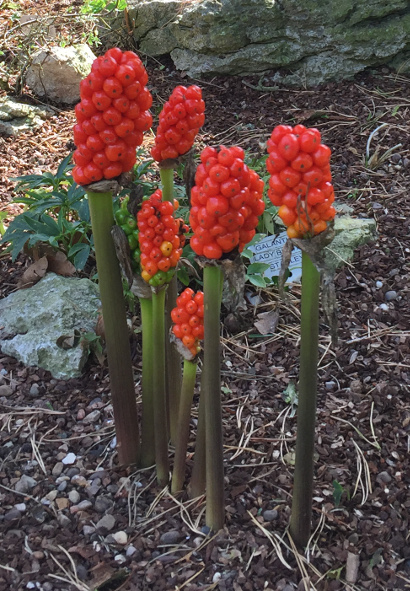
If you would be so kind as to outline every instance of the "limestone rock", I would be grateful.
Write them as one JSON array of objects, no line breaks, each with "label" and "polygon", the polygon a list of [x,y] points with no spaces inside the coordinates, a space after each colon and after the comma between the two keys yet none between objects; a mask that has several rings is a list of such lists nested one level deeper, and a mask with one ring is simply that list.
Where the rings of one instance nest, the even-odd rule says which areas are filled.
[{"label": "limestone rock", "polygon": [[182,0],[128,0],[129,17],[135,21],[134,36],[142,52],[155,56],[170,53],[176,67],[194,77],[204,74],[254,74],[276,69],[269,85],[278,82],[295,86],[313,86],[327,81],[350,77],[370,66],[388,64],[403,68],[410,54],[410,6],[407,0],[330,0],[326,2],[291,0],[208,0],[193,2]]},{"label": "limestone rock", "polygon": [[326,261],[329,268],[335,270],[341,267],[347,262],[351,261],[354,255],[354,249],[366,243],[376,239],[376,223],[374,219],[366,219],[354,218],[347,215],[343,215],[335,218],[335,237],[331,244],[325,248],[326,254]]},{"label": "limestone rock", "polygon": [[35,106],[19,102],[15,99],[7,96],[0,98],[0,132],[8,136],[16,136],[25,131],[42,126],[45,120],[49,118],[53,115],[53,111],[49,108]]},{"label": "limestone rock", "polygon": [[96,322],[98,309],[100,305],[98,286],[87,279],[67,278],[50,273],[31,288],[17,291],[0,301],[0,349],[3,353],[14,357],[28,366],[38,366],[50,371],[55,379],[66,379],[79,376],[88,356],[88,348],[80,341],[74,348],[66,349],[57,346],[57,340],[63,335],[73,335],[75,331],[93,332]]},{"label": "limestone rock", "polygon": [[75,45],[77,46],[64,47],[56,46],[36,52],[33,56],[32,61],[27,71],[25,82],[37,95],[59,103],[74,104],[80,100],[79,89],[79,82],[90,73],[92,64],[96,57],[87,44]]}]

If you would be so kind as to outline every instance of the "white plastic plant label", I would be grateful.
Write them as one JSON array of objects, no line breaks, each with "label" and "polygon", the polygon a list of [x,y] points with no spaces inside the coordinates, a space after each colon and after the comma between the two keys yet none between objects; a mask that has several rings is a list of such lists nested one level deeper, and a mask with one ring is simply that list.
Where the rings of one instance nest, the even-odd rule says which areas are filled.
[{"label": "white plastic plant label", "polygon": [[[258,242],[247,247],[255,255],[250,259],[250,263],[262,263],[269,264],[269,268],[264,272],[264,276],[267,280],[279,275],[281,264],[283,247],[287,240],[287,235],[285,231],[277,235],[272,235],[264,237]],[[294,247],[289,268],[290,275],[285,283],[293,283],[300,282],[302,271],[302,254],[300,249]]]}]

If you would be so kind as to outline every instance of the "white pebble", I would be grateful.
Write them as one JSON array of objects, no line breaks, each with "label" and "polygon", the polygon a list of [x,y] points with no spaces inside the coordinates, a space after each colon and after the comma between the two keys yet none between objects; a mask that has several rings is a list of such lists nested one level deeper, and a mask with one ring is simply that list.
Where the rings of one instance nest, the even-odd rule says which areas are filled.
[{"label": "white pebble", "polygon": [[127,543],[128,539],[127,533],[123,531],[119,531],[111,535],[115,538],[115,542],[119,544],[124,545]]},{"label": "white pebble", "polygon": [[126,562],[126,557],[124,555],[120,554],[119,554],[114,557],[116,558],[114,558],[117,563],[122,564]]},{"label": "white pebble", "polygon": [[388,305],[384,303],[382,303],[379,307],[380,309],[384,311],[388,311],[389,309]]},{"label": "white pebble", "polygon": [[379,289],[383,287],[383,283],[380,281],[376,281],[376,285],[375,283],[377,289]]},{"label": "white pebble", "polygon": [[65,465],[71,465],[75,463],[76,459],[77,459],[75,454],[71,452],[70,452],[62,459],[62,463]]}]

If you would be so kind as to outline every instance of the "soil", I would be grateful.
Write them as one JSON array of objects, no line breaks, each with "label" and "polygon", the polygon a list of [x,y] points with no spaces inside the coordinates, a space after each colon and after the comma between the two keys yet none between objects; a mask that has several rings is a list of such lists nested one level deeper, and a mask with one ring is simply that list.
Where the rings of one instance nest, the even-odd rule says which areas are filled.
[{"label": "soil", "polygon": [[[208,110],[199,144],[239,144],[257,159],[265,153],[264,145],[274,125],[285,122],[319,127],[325,143],[332,148],[332,174],[338,202],[351,206],[354,216],[376,219],[378,240],[357,249],[353,261],[340,269],[335,277],[338,307],[338,345],[333,348],[324,319],[320,327],[320,356],[312,539],[305,554],[297,553],[287,534],[292,491],[293,456],[296,428],[295,409],[282,394],[298,377],[300,288],[293,288],[283,303],[274,288],[251,293],[260,297],[244,311],[238,331],[222,325],[222,363],[226,506],[226,526],[211,537],[204,526],[204,499],[175,498],[156,486],[154,469],[128,471],[117,466],[107,367],[91,359],[82,377],[61,382],[42,369],[25,366],[0,353],[0,590],[88,591],[201,590],[267,591],[365,589],[392,590],[410,588],[409,508],[410,376],[410,208],[409,79],[383,68],[355,78],[308,90],[261,90],[259,77],[219,77],[193,82],[166,61],[146,60],[155,103],[164,102],[176,84],[200,83]],[[5,223],[21,211],[21,205],[12,203],[15,176],[55,170],[70,150],[73,109],[54,104],[56,114],[39,130],[14,138],[0,137],[0,209],[9,212]],[[5,254],[0,256],[1,297],[14,291],[19,277],[31,261],[22,255],[13,263]],[[261,337],[252,325],[258,312],[278,309],[281,318],[273,336]],[[131,342],[138,400],[140,406],[141,348],[138,334]],[[27,12],[56,11],[64,5],[24,2]],[[194,419],[186,472],[192,468]],[[26,88],[25,100],[36,102]],[[268,76],[260,82],[269,87]]]}]

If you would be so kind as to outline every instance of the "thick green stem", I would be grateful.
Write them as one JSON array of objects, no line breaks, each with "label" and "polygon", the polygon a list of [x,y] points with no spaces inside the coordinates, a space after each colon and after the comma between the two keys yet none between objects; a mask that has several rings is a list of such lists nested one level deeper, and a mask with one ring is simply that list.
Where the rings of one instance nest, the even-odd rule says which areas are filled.
[{"label": "thick green stem", "polygon": [[175,346],[173,346],[168,337],[172,324],[171,313],[172,309],[176,307],[176,299],[178,295],[177,288],[177,276],[175,274],[168,286],[165,308],[165,340],[166,362],[166,386],[167,398],[168,420],[171,444],[175,445],[179,436],[178,429],[178,415],[182,384],[181,358]]},{"label": "thick green stem", "polygon": [[[178,437],[177,428],[179,399],[181,392],[182,379],[181,378],[181,363],[180,356],[175,347],[171,346],[170,342],[166,335],[165,347],[166,351],[166,382],[168,421],[171,442],[175,445]],[[166,334],[167,336],[172,325],[171,314],[172,309],[176,306],[176,299],[178,294],[177,281],[177,277],[175,273],[168,287],[166,302],[165,323],[166,321]],[[174,168],[160,168],[160,174],[162,185],[162,200],[173,202],[174,196]]]},{"label": "thick green stem", "polygon": [[185,473],[186,455],[189,437],[189,428],[196,376],[197,363],[192,361],[185,360],[184,364],[182,385],[178,417],[178,437],[176,440],[175,455],[172,478],[171,491],[175,493],[182,490],[185,478]]},{"label": "thick green stem", "polygon": [[299,395],[297,418],[297,432],[292,511],[290,523],[290,533],[296,545],[300,548],[305,547],[310,537],[311,525],[313,482],[315,425],[316,419],[318,345],[320,275],[307,253],[303,252],[302,257],[301,329]]},{"label": "thick green stem", "polygon": [[168,201],[173,202],[174,196],[174,168],[160,168],[160,175],[162,186],[162,201]]},{"label": "thick green stem", "polygon": [[152,304],[153,322],[152,326],[153,334],[153,346],[155,358],[155,365],[153,373],[153,383],[154,393],[153,397],[154,405],[155,447],[157,477],[158,483],[163,486],[167,484],[169,480],[168,436],[167,422],[166,401],[165,366],[165,301],[166,289],[162,288],[158,293],[153,292],[152,299]]},{"label": "thick green stem", "polygon": [[205,494],[206,486],[206,458],[205,409],[202,394],[200,397],[198,412],[198,416],[197,431],[195,445],[194,461],[191,478],[188,488],[189,498],[195,498]]},{"label": "thick green stem", "polygon": [[204,267],[204,374],[202,382],[202,390],[201,394],[204,398],[205,411],[206,465],[206,524],[213,532],[222,528],[224,524],[224,481],[221,394],[220,363],[220,325],[221,289],[223,277],[221,269],[217,266],[209,265]]},{"label": "thick green stem", "polygon": [[155,464],[155,440],[154,417],[153,388],[154,362],[153,327],[152,298],[139,298],[140,304],[142,332],[142,413],[141,436],[141,467],[147,467]]},{"label": "thick green stem", "polygon": [[121,465],[129,465],[137,462],[139,455],[139,438],[137,410],[126,314],[121,275],[113,241],[111,235],[111,229],[114,224],[112,197],[111,192],[103,193],[88,192],[89,203],[94,241],[100,292],[103,314],[109,372],[119,460]]}]

